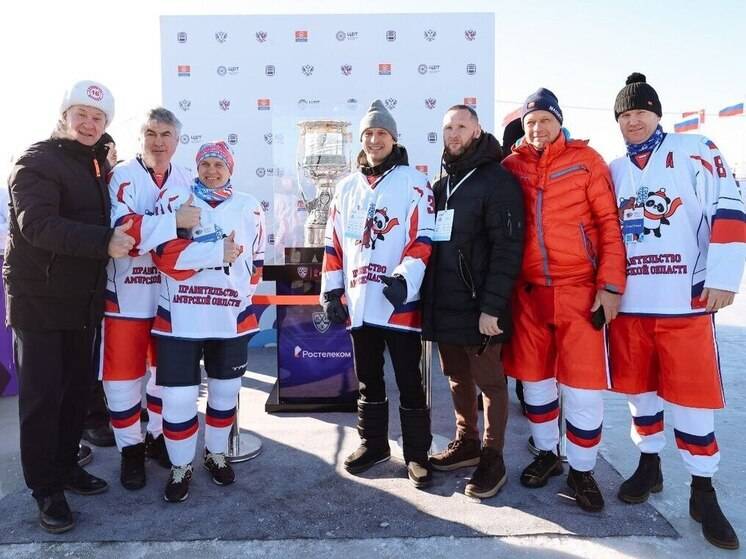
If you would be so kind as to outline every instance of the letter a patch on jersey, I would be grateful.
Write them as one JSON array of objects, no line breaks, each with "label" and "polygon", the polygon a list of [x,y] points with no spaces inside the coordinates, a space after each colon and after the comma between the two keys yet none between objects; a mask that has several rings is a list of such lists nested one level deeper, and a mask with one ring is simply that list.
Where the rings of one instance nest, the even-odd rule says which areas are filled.
[{"label": "letter a patch on jersey", "polygon": [[674,168],[674,164],[673,153],[672,151],[669,151],[666,160],[666,168]]}]

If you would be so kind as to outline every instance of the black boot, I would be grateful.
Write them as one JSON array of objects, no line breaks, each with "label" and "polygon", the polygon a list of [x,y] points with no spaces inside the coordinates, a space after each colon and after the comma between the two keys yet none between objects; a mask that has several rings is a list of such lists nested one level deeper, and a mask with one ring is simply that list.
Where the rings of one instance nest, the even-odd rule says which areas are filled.
[{"label": "black boot", "polygon": [[403,443],[403,453],[409,479],[416,488],[424,488],[432,483],[432,472],[428,457],[428,453],[432,440],[429,409],[408,409],[400,407],[400,414]]},{"label": "black boot", "polygon": [[633,475],[621,484],[618,494],[618,498],[627,503],[637,504],[645,502],[648,498],[650,493],[657,493],[661,491],[663,487],[663,478],[661,468],[659,455],[656,453],[641,453],[638,466]]},{"label": "black boot", "polygon": [[692,475],[691,494],[689,505],[690,516],[702,525],[702,532],[704,536],[712,545],[725,549],[734,550],[739,548],[739,540],[732,526],[722,512],[718,503],[715,490],[711,484],[711,479]]},{"label": "black boot", "polygon": [[48,496],[36,498],[39,510],[39,521],[42,528],[51,533],[61,533],[72,529],[75,525],[73,516],[65,497],[64,493],[60,492]]},{"label": "black boot", "polygon": [[164,435],[162,434],[155,439],[150,432],[147,432],[145,439],[145,456],[156,461],[162,468],[170,469],[172,465],[171,464],[166,447]]},{"label": "black boot", "polygon": [[344,467],[350,474],[358,474],[367,470],[377,463],[384,462],[390,458],[390,449],[388,441],[388,402],[366,402],[358,399],[358,430],[361,441],[360,446],[344,461]]},{"label": "black boot", "polygon": [[145,464],[145,443],[139,443],[139,444],[123,447],[121,453],[121,462],[120,481],[123,487],[129,490],[140,489],[146,485]]},{"label": "black boot", "polygon": [[579,507],[588,512],[598,512],[602,510],[604,506],[604,501],[603,496],[593,476],[593,471],[580,471],[570,468],[567,480],[567,485],[575,492],[574,497]]}]

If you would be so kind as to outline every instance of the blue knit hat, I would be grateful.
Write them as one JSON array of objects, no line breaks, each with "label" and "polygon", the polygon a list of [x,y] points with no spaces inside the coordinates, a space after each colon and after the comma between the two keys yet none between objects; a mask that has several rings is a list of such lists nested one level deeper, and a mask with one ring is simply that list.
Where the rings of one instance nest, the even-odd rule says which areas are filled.
[{"label": "blue knit hat", "polygon": [[545,88],[540,88],[527,98],[523,106],[521,116],[521,126],[526,116],[526,115],[534,111],[540,110],[549,111],[562,125],[563,121],[563,114],[558,102],[557,96],[551,91]]}]

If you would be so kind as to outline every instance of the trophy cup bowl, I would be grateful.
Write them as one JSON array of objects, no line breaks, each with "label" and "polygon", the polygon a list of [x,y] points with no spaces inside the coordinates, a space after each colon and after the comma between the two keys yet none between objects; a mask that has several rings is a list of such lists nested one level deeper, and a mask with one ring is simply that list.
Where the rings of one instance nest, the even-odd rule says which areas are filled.
[{"label": "trophy cup bowl", "polygon": [[333,197],[336,182],[351,171],[351,133],[349,132],[350,122],[338,120],[306,120],[298,122],[299,136],[297,159],[298,185],[311,181],[315,190],[313,198],[307,197],[301,185],[300,193],[307,211],[307,216],[304,228],[304,246],[309,247],[324,247],[324,238],[330,203]]}]

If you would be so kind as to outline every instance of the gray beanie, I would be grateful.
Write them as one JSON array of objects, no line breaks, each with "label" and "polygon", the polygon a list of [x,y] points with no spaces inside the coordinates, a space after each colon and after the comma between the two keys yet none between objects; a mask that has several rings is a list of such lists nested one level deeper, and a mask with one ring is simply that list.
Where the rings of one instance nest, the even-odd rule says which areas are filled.
[{"label": "gray beanie", "polygon": [[396,122],[391,114],[380,99],[376,99],[372,103],[366,114],[362,118],[360,123],[359,132],[360,140],[365,131],[370,128],[381,128],[387,130],[396,142],[398,136]]}]

